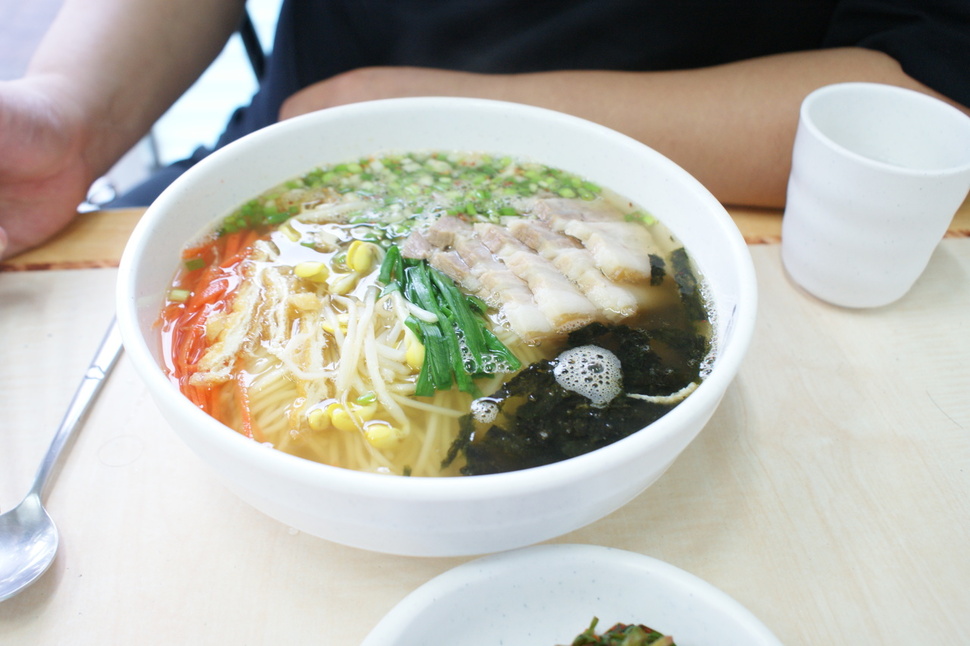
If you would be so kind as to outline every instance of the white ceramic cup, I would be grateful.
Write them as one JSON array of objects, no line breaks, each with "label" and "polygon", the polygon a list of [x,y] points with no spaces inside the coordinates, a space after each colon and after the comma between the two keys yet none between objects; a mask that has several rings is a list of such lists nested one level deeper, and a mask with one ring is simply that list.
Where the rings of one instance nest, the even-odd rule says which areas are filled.
[{"label": "white ceramic cup", "polygon": [[791,278],[810,293],[833,304],[846,307],[879,307],[896,301],[910,289],[926,267],[933,252],[970,189],[970,118],[946,103],[917,92],[891,86],[869,83],[842,83],[823,87],[809,94],[802,103],[794,148],[782,232],[782,259]]}]

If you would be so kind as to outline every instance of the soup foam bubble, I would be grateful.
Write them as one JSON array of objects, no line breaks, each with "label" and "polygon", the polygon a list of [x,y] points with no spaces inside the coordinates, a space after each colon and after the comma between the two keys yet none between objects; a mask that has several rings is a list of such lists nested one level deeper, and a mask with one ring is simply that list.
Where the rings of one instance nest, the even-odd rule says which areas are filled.
[{"label": "soup foam bubble", "polygon": [[560,354],[553,372],[557,382],[561,387],[590,399],[594,406],[603,407],[619,395],[622,389],[622,367],[619,358],[609,350],[593,345],[586,345],[569,349]]}]

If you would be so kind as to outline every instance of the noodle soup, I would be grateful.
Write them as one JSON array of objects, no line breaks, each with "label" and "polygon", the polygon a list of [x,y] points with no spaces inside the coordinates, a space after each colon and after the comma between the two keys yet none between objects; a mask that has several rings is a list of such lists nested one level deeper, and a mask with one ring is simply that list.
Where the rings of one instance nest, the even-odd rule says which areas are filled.
[{"label": "noodle soup", "polygon": [[704,287],[683,248],[660,222],[624,198],[569,173],[524,160],[483,154],[424,152],[380,156],[319,168],[260,194],[219,221],[185,249],[161,317],[167,372],[193,404],[242,434],[303,458],[352,469],[417,476],[472,475],[528,468],[589,452],[647,426],[689,396],[708,370],[713,344]]}]

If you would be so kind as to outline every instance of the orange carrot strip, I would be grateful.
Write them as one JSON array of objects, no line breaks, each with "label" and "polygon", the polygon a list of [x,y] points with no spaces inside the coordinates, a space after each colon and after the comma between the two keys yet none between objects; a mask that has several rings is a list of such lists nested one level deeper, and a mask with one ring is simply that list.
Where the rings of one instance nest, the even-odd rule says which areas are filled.
[{"label": "orange carrot strip", "polygon": [[259,233],[255,230],[249,229],[232,234],[235,238],[231,241],[227,241],[227,246],[225,247],[220,267],[227,268],[239,262],[249,255],[251,247],[259,237]]},{"label": "orange carrot strip", "polygon": [[241,240],[245,232],[244,230],[240,230],[221,237],[222,258],[225,259],[235,256],[238,251]]},{"label": "orange carrot strip", "polygon": [[[234,292],[242,280],[244,261],[260,234],[254,230],[243,230],[213,240],[186,252],[182,257],[203,257],[208,265],[198,270],[182,272],[177,279],[177,285],[191,293],[185,302],[166,310],[165,317],[170,332],[173,373],[182,391],[194,404],[218,419],[220,388],[189,385],[189,380],[209,345],[206,330],[206,323],[210,316],[227,308]],[[242,432],[249,437],[262,441],[259,430],[253,422],[248,389],[238,376],[234,381],[236,386],[236,397],[241,409]]]},{"label": "orange carrot strip", "polygon": [[236,388],[236,396],[240,408],[242,432],[246,436],[260,442],[264,441],[261,434],[253,421],[248,387],[244,382],[244,377],[241,375],[237,375],[235,380]]}]

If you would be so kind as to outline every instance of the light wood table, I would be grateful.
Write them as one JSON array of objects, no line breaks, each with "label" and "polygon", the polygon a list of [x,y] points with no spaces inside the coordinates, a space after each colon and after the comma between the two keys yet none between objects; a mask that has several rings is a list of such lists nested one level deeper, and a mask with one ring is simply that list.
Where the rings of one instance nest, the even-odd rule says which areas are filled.
[{"label": "light wood table", "polygon": [[[788,645],[969,644],[970,636],[970,241],[966,205],[917,284],[899,303],[881,309],[854,311],[827,306],[793,287],[780,264],[777,213],[731,210],[751,244],[760,290],[759,320],[747,360],[711,422],[662,479],[622,510],[553,542],[607,545],[650,555],[692,572],[725,591],[754,612]],[[433,577],[468,559],[416,559],[375,554],[336,545],[289,529],[238,500],[167,428],[126,358],[122,357],[52,484],[46,503],[61,529],[62,547],[52,569],[32,588],[0,605],[0,644],[337,644],[354,645],[404,596]],[[90,214],[51,244],[2,264],[0,287],[0,509],[12,508],[24,491],[112,315],[118,255],[139,211]]]}]

